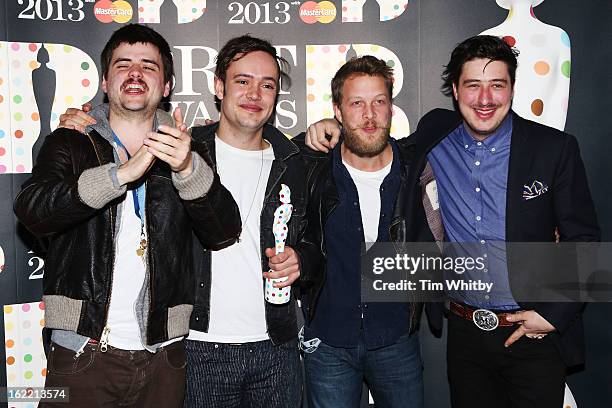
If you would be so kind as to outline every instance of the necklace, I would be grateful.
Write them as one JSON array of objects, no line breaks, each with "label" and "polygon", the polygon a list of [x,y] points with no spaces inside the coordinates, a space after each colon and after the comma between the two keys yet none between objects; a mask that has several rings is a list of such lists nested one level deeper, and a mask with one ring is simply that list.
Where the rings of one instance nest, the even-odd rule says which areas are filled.
[{"label": "necklace", "polygon": [[257,194],[263,170],[264,158],[264,149],[262,149],[261,152],[261,156],[260,167],[256,185],[247,214],[244,220],[242,220],[242,225],[245,226],[247,221],[250,217]]}]

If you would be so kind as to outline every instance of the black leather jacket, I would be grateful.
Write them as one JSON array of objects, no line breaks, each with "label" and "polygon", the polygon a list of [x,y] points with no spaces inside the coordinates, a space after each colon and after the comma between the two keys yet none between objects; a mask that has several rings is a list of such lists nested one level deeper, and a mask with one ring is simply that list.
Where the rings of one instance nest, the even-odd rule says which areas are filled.
[{"label": "black leather jacket", "polygon": [[[79,177],[87,169],[104,169],[104,165],[115,162],[113,146],[95,130],[86,135],[68,129],[59,129],[46,137],[31,177],[24,183],[15,203],[15,212],[22,223],[32,232],[49,240],[43,284],[45,301],[49,300],[46,311],[47,327],[72,331],[99,340],[106,323],[111,292],[117,234],[117,218],[119,205],[125,197],[125,192],[99,209],[93,208],[85,203],[79,193]],[[217,173],[207,194],[193,200],[182,200],[173,184],[170,167],[158,159],[146,175],[146,225],[149,243],[146,260],[149,291],[148,307],[142,312],[147,314],[146,343],[152,345],[186,334],[194,296],[192,254],[193,229],[206,247],[217,249],[233,244],[239,235],[240,223],[238,208],[231,195],[221,184]],[[211,163],[204,145],[193,143],[193,148],[203,160]]]},{"label": "black leather jacket", "polygon": [[[411,242],[433,242],[434,238],[430,230],[423,205],[423,195],[419,180],[420,172],[414,165],[416,149],[413,138],[406,138],[397,142],[397,146],[400,153],[400,184],[389,229],[390,241],[398,243]],[[291,139],[301,148],[307,171],[307,183],[310,202],[308,215],[309,229],[308,233],[314,241],[319,243],[322,254],[326,259],[326,248],[324,230],[324,226],[328,217],[337,206],[340,201],[332,172],[332,155],[314,151],[304,145],[305,132]],[[313,319],[316,309],[317,300],[325,280],[325,261],[314,284],[303,296],[309,296],[304,303],[309,305],[306,314],[307,321]],[[413,303],[411,309],[411,332],[415,331],[418,327],[423,304],[419,303]]]},{"label": "black leather jacket", "polygon": [[[289,230],[286,245],[291,247],[298,253],[301,273],[299,280],[292,285],[292,296],[291,301],[282,305],[276,305],[265,302],[265,311],[268,334],[274,344],[281,344],[297,338],[297,324],[295,302],[301,290],[307,290],[314,285],[317,273],[321,268],[322,259],[317,245],[305,235],[307,222],[306,215],[307,202],[304,165],[301,159],[299,149],[279,131],[271,125],[266,125],[262,136],[271,144],[275,156],[267,183],[263,208],[260,218],[261,229],[260,234],[261,266],[262,271],[269,271],[268,259],[265,255],[265,249],[275,247],[275,240],[272,230],[275,209],[281,204],[278,195],[282,183],[290,186],[293,211],[288,226]],[[193,254],[197,263],[196,300],[191,318],[191,329],[207,332],[210,318],[211,262],[211,253],[197,244]],[[219,124],[192,128],[193,139],[206,145],[215,162],[215,134]],[[264,280],[262,276],[262,292],[264,289]]]}]

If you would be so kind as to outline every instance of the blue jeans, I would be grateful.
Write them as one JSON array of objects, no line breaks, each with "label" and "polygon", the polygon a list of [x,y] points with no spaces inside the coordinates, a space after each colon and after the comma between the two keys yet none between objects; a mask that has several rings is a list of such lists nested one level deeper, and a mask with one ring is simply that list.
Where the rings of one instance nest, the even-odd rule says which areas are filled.
[{"label": "blue jeans", "polygon": [[302,373],[297,342],[293,341],[274,346],[270,340],[240,344],[227,344],[185,340],[185,346],[187,365],[187,384],[185,396],[184,408],[298,408],[301,399]]},{"label": "blue jeans", "polygon": [[395,344],[372,350],[366,349],[362,338],[356,348],[337,348],[321,343],[313,353],[304,353],[306,389],[309,408],[359,408],[361,399],[362,383],[365,380],[372,394],[376,408],[423,408],[423,395],[422,365],[418,332],[413,335],[403,335]]}]

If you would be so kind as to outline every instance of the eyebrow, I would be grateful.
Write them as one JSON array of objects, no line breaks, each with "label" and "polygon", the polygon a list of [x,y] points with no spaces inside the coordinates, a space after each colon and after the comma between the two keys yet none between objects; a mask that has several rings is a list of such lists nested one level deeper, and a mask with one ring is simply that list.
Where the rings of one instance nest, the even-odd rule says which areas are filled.
[{"label": "eyebrow", "polygon": [[462,81],[462,84],[476,83],[485,82],[501,82],[507,84],[508,82],[509,81],[503,78],[495,78],[490,80],[470,79],[466,79]]},{"label": "eyebrow", "polygon": [[[255,78],[255,76],[251,74],[242,73],[238,73],[233,76],[233,79],[236,79],[242,77],[253,79]],[[272,81],[276,84],[278,82],[276,78],[271,76],[266,76],[262,77],[263,80],[267,80]]]},{"label": "eyebrow", "polygon": [[[113,66],[114,65],[121,62],[130,62],[134,61],[130,58],[118,58],[113,62]],[[142,59],[141,62],[154,65],[159,68],[159,64],[156,61],[148,59]]]}]

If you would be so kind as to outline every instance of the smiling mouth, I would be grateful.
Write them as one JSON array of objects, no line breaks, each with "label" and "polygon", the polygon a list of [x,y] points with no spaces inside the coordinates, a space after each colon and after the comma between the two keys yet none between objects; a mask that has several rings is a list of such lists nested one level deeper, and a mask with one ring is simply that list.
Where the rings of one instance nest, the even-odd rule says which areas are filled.
[{"label": "smiling mouth", "polygon": [[239,106],[243,109],[254,113],[259,112],[263,110],[260,106],[253,104],[240,104]]},{"label": "smiling mouth", "polygon": [[145,84],[141,82],[127,82],[122,85],[122,88],[123,92],[129,95],[139,95],[144,94],[147,88]]},{"label": "smiling mouth", "polygon": [[497,109],[497,107],[474,107],[473,109],[476,114],[480,119],[485,120],[490,118],[493,116]]}]

